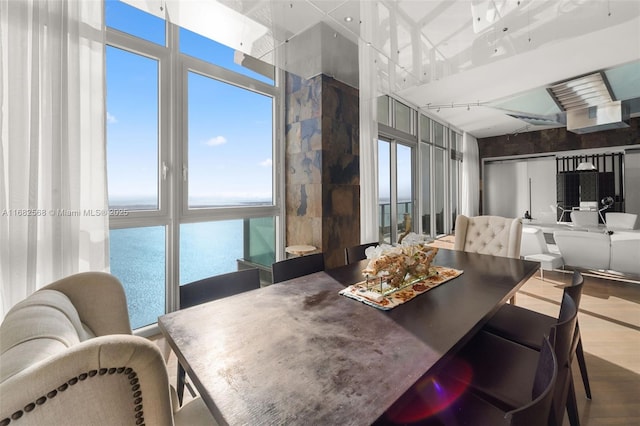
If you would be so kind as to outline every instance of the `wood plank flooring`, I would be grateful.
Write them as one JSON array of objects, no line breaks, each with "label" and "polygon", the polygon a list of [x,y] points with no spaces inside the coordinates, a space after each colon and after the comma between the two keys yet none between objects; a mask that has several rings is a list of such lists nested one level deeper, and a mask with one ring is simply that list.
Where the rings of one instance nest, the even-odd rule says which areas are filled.
[{"label": "wood plank flooring", "polygon": [[[587,400],[577,364],[574,361],[573,372],[581,426],[631,425],[640,425],[640,282],[632,283],[593,277],[584,275],[585,282],[578,316],[593,400]],[[538,274],[528,280],[518,293],[516,299],[516,305],[557,317],[562,295],[562,287],[571,283],[571,273],[550,271],[544,271],[544,282]],[[449,235],[434,241],[433,246],[452,249],[455,236]],[[568,425],[570,421],[565,417],[564,425]]]},{"label": "wood plank flooring", "polygon": [[[574,361],[574,377],[581,424],[586,426],[627,425],[640,425],[640,284],[620,282],[586,276],[579,314],[579,320],[593,399],[587,401],[577,365]],[[517,305],[554,316],[558,315],[563,286],[570,283],[571,274],[560,272],[545,272],[543,282],[538,274],[527,281],[517,296]],[[175,383],[176,365],[175,355],[171,354],[168,365],[171,383]],[[450,247],[450,240],[437,242],[442,247]],[[185,399],[189,400],[189,392],[185,390]],[[564,425],[570,424],[566,418]]]},{"label": "wood plank flooring", "polygon": [[[585,276],[585,282],[578,316],[592,394],[592,400],[586,400],[583,384],[575,361],[573,370],[581,425],[640,425],[640,284],[607,280]],[[521,289],[517,297],[517,305],[550,315],[557,316],[562,295],[562,286],[570,283],[571,274],[560,272],[545,272],[543,282],[538,274],[529,280]],[[564,425],[570,424],[566,418]]]}]

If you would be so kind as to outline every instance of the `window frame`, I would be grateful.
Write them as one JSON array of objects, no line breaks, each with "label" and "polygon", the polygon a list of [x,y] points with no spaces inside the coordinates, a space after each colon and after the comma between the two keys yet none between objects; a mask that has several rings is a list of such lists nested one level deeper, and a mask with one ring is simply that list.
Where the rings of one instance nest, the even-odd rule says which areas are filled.
[{"label": "window frame", "polygon": [[163,220],[169,213],[170,202],[169,197],[169,190],[166,184],[166,168],[170,163],[170,136],[169,117],[171,113],[169,105],[164,99],[169,91],[168,80],[163,75],[170,75],[169,52],[167,48],[146,40],[138,38],[114,29],[108,28],[106,33],[105,50],[106,57],[106,47],[111,47],[154,60],[158,61],[158,155],[157,162],[158,208],[147,210],[130,210],[126,216],[116,215],[110,215],[110,229],[114,224],[116,228],[133,227],[142,222],[148,226],[148,220],[158,220],[157,224],[167,224]]},{"label": "window frame", "polygon": [[[180,165],[183,176],[180,194],[180,215],[181,223],[192,223],[202,221],[207,218],[215,217],[219,220],[224,220],[238,218],[253,218],[279,215],[280,211],[278,205],[279,195],[277,181],[278,177],[277,156],[277,127],[274,123],[279,120],[277,106],[281,98],[278,86],[271,86],[246,76],[237,74],[224,68],[196,58],[180,53],[179,64],[180,69],[181,97],[180,101],[182,114],[176,120],[182,148],[179,154],[179,160],[176,164]],[[188,206],[188,182],[189,176],[188,147],[188,77],[190,72],[268,97],[272,98],[272,115],[274,122],[272,130],[272,204],[261,206],[220,206],[202,207],[195,209]]]},{"label": "window frame", "polygon": [[[178,308],[180,277],[180,228],[181,224],[272,217],[275,225],[275,258],[281,258],[284,254],[285,229],[285,210],[283,204],[284,173],[279,165],[284,164],[283,134],[284,124],[283,88],[284,72],[276,69],[274,83],[271,85],[225,68],[180,52],[179,47],[179,26],[166,21],[166,42],[164,46],[106,26],[105,46],[104,51],[106,56],[107,47],[112,47],[158,61],[158,208],[151,210],[130,210],[127,216],[112,215],[109,219],[109,230],[161,226],[165,227],[165,312],[170,312]],[[192,209],[188,208],[187,182],[183,177],[183,173],[188,171],[187,109],[188,97],[186,80],[190,71],[272,98],[272,204],[263,206],[230,206]],[[157,322],[135,329],[135,334],[147,336],[158,333]]]},{"label": "window frame", "polygon": [[[429,214],[430,220],[428,237],[436,238],[451,232],[455,224],[455,218],[450,217],[455,205],[459,211],[461,199],[461,184],[462,162],[461,146],[456,150],[457,143],[462,143],[462,134],[455,129],[433,118],[420,109],[411,107],[413,113],[412,118],[414,135],[408,135],[382,123],[378,123],[379,133],[378,139],[393,139],[397,137],[410,136],[404,141],[415,145],[412,154],[414,169],[413,205],[414,215],[412,227],[416,233],[426,234],[420,219],[424,214]],[[443,159],[443,214],[442,233],[436,233],[436,185],[435,164],[437,155],[441,155]],[[422,178],[426,166],[429,177],[429,212],[424,211],[422,204],[424,191]],[[451,173],[455,170],[452,161],[457,161],[456,200],[452,199],[453,187],[453,181]],[[435,142],[436,132],[436,125],[442,126],[442,140]],[[388,95],[382,95],[388,99],[390,112],[395,110],[393,103],[398,101]],[[429,164],[423,164],[423,149],[429,150]],[[428,120],[428,129],[423,129],[422,117]],[[390,113],[391,124],[395,123],[393,115]],[[451,144],[455,137],[456,144]]]},{"label": "window frame", "polygon": [[[417,110],[413,108],[405,102],[401,102],[389,96],[382,95],[387,98],[389,103],[390,125],[378,123],[378,140],[382,140],[390,143],[390,174],[391,180],[390,185],[390,240],[393,244],[397,243],[398,235],[398,225],[397,194],[398,190],[397,186],[398,182],[397,169],[397,145],[402,145],[411,148],[411,199],[412,207],[411,209],[412,221],[411,229],[415,232],[421,228],[420,221],[417,220],[419,212],[418,201],[418,195],[420,190],[418,166],[418,139],[416,122]],[[410,108],[410,123],[412,134],[399,130],[395,128],[396,119],[395,114],[395,103],[399,103]],[[379,226],[381,218],[378,222]]]}]

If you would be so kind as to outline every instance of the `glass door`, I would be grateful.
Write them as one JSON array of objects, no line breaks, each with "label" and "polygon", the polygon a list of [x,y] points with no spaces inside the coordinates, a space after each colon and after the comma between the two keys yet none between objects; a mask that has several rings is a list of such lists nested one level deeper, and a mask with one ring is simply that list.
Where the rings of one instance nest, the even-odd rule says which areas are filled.
[{"label": "glass door", "polygon": [[379,221],[379,240],[388,244],[395,244],[402,237],[410,232],[415,232],[414,217],[414,148],[394,140],[379,138],[378,143],[378,161],[379,191],[378,195]]}]

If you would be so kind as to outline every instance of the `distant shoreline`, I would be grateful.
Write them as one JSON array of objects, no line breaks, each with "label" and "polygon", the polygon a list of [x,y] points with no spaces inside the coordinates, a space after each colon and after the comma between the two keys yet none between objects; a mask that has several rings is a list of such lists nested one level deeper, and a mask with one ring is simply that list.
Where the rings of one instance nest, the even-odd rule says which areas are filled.
[{"label": "distant shoreline", "polygon": [[[234,202],[225,201],[227,202],[213,203],[206,203],[190,204],[189,209],[210,208],[254,206],[270,206],[275,205],[270,201],[258,201],[252,202],[250,201]],[[109,203],[109,209],[121,209],[141,211],[146,210],[158,210],[158,205],[154,203],[130,203],[121,202],[117,203]]]}]

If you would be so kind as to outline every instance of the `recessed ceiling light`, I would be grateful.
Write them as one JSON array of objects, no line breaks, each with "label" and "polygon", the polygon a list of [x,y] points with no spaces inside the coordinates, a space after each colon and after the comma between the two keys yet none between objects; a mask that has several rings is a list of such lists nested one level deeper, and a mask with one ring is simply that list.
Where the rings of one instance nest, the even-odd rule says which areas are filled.
[{"label": "recessed ceiling light", "polygon": [[347,22],[352,22],[353,18],[351,16],[347,16],[343,19]]}]

